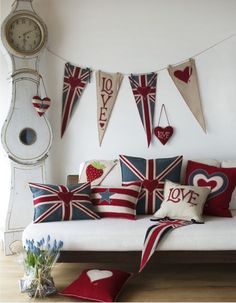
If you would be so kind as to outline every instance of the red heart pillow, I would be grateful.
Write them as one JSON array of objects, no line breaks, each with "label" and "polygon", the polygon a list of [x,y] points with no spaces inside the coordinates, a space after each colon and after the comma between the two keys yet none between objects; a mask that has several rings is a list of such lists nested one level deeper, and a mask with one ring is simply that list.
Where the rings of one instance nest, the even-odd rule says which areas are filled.
[{"label": "red heart pillow", "polygon": [[124,284],[133,274],[119,270],[109,269],[87,269],[82,272],[78,279],[77,279],[68,286],[63,291],[59,292],[60,295],[93,301],[114,302],[119,294]]},{"label": "red heart pillow", "polygon": [[229,209],[229,205],[233,191],[236,185],[236,168],[220,168],[192,161],[188,161],[186,172],[186,176],[185,183],[189,185],[197,186],[210,187],[211,191],[207,199],[204,209],[204,214],[225,217],[233,217]]}]

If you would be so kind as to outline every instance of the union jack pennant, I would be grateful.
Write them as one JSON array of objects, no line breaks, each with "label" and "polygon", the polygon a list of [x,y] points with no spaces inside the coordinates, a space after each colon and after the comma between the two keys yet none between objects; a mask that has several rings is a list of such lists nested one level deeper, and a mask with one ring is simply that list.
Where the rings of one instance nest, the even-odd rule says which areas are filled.
[{"label": "union jack pennant", "polygon": [[140,265],[139,272],[141,272],[148,262],[155,251],[157,247],[164,235],[168,233],[170,231],[179,227],[186,226],[194,223],[195,222],[181,220],[177,219],[173,220],[168,218],[164,218],[162,219],[158,219],[158,223],[149,227],[146,233],[144,242],[143,247],[141,261]]},{"label": "union jack pennant", "polygon": [[146,159],[121,155],[120,154],[120,159],[122,175],[122,185],[126,186],[133,185],[135,181],[141,181],[142,185],[137,206],[137,214],[152,214],[159,209],[162,202],[164,198],[163,194],[165,178],[173,182],[179,182],[182,162],[182,156],[172,157],[174,158],[150,159]]},{"label": "union jack pennant", "polygon": [[60,185],[41,184],[35,183],[29,183],[30,189],[33,194],[34,212],[34,223],[48,222],[55,221],[60,221],[90,219],[99,219],[100,217],[94,212],[92,203],[90,200],[90,184],[88,181],[87,183],[83,183],[66,186]]},{"label": "union jack pennant", "polygon": [[89,81],[91,73],[91,70],[88,68],[85,69],[71,65],[70,63],[65,63],[64,76],[63,93],[62,104],[62,114],[61,135],[62,138],[68,125],[71,117],[75,110],[76,104],[81,96],[86,86]]},{"label": "union jack pennant", "polygon": [[150,74],[134,75],[130,74],[129,78],[131,86],[136,103],[139,113],[144,129],[146,133],[148,145],[149,146],[151,142],[153,127],[153,121],[155,105],[156,95],[156,91],[157,73],[148,73]]}]

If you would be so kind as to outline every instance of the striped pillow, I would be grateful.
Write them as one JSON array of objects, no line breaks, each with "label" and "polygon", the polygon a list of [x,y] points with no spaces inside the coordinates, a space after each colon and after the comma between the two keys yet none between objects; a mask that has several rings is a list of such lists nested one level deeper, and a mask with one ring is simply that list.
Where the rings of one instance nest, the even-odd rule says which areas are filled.
[{"label": "striped pillow", "polygon": [[136,210],[137,202],[139,194],[141,187],[141,183],[136,181],[136,184],[126,187],[125,186],[121,187],[110,188],[106,187],[93,187],[91,193],[91,200],[93,203],[96,211],[100,217],[124,218],[125,219],[135,220],[136,216]]}]

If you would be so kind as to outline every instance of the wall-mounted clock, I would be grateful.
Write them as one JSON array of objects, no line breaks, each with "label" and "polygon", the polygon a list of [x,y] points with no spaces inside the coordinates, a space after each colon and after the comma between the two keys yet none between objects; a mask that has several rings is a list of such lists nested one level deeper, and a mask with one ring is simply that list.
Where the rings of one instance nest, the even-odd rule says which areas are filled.
[{"label": "wall-mounted clock", "polygon": [[36,112],[32,104],[32,97],[36,95],[39,89],[40,77],[38,70],[40,55],[47,43],[47,28],[44,22],[34,11],[32,5],[32,0],[17,0],[10,14],[4,21],[1,28],[1,35],[2,41],[11,60],[12,78],[12,99],[8,115],[2,129],[1,137],[3,146],[11,160],[11,192],[5,227],[4,238],[4,246],[6,254],[10,254],[9,245],[15,240],[20,240],[23,229],[33,220],[33,207],[31,194],[28,188],[28,182],[32,182],[45,183],[45,161],[52,143],[52,133],[49,121],[45,115],[40,117]]}]

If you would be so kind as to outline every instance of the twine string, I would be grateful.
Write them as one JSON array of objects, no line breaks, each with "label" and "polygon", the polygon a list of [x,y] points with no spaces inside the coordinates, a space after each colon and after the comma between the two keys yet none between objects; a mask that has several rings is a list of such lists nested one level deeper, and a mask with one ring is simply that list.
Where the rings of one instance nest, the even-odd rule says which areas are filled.
[{"label": "twine string", "polygon": [[170,125],[170,124],[167,114],[166,108],[164,104],[162,104],[160,113],[158,122],[158,126],[160,126],[160,122],[163,110],[165,115],[166,116],[166,120],[167,120],[169,127]]},{"label": "twine string", "polygon": [[[189,56],[189,58],[181,60],[171,65],[178,65],[187,61],[191,58],[195,58],[208,51],[212,49],[230,39],[236,36],[236,33],[233,33],[225,38],[211,45],[205,49],[202,50],[196,53],[191,56]],[[47,51],[65,63],[71,61],[58,54],[52,50],[48,47],[47,46]],[[162,67],[153,72],[157,73],[162,71],[168,69],[169,64],[167,65]],[[132,73],[121,73],[124,75],[128,76]],[[95,69],[93,69],[94,72],[98,71]],[[100,70],[102,69],[97,69]]]}]

